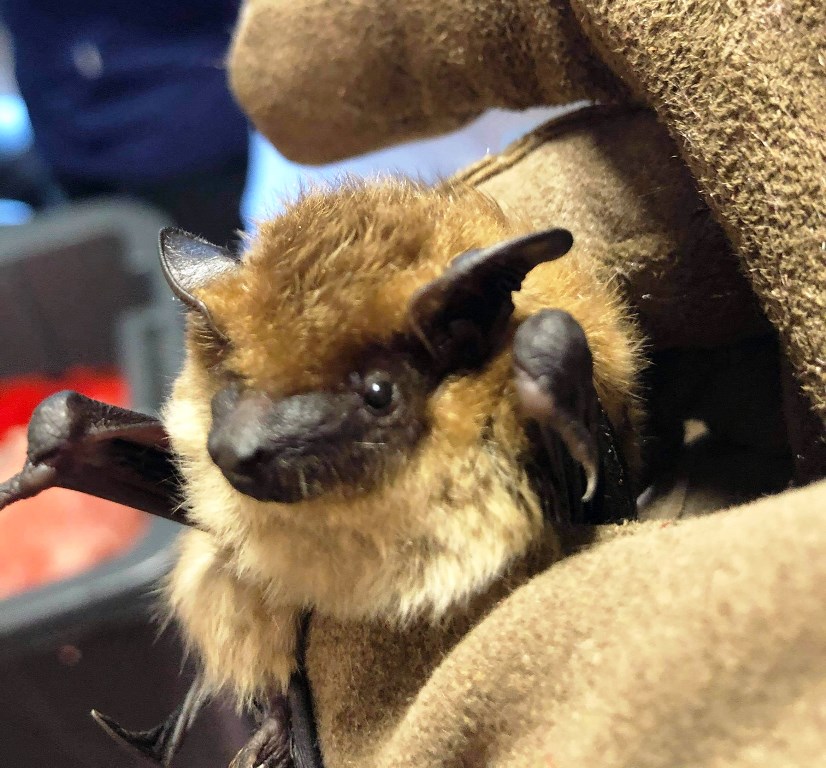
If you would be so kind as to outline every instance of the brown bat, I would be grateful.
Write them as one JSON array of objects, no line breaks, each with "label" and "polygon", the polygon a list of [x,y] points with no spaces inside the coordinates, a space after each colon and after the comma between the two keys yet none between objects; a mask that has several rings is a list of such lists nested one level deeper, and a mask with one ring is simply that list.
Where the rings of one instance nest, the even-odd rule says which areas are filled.
[{"label": "brown bat", "polygon": [[231,694],[241,707],[261,710],[261,729],[235,761],[242,766],[312,764],[312,734],[288,742],[284,723],[309,734],[307,691],[300,683],[300,620],[309,610],[347,619],[438,617],[488,587],[558,521],[606,522],[635,514],[624,458],[634,465],[640,411],[634,389],[640,365],[638,336],[613,287],[599,280],[588,260],[571,253],[572,235],[562,228],[532,233],[475,190],[451,184],[431,189],[403,180],[308,192],[277,219],[264,223],[243,257],[174,229],[161,233],[162,266],[173,290],[189,309],[187,360],[162,415],[162,422],[64,393],[42,404],[31,423],[28,466],[0,490],[0,505],[58,484],[114,499],[193,526],[181,539],[180,556],[166,586],[167,605],[203,669],[198,684],[180,711],[153,731],[130,733],[98,714],[104,726],[150,756],[167,763],[200,702],[219,691]]}]

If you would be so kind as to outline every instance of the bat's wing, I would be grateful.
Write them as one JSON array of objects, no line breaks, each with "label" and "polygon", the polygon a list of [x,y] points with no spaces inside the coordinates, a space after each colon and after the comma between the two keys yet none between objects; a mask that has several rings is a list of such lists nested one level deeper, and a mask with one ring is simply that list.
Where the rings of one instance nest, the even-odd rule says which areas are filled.
[{"label": "bat's wing", "polygon": [[128,731],[111,718],[95,710],[91,713],[93,718],[104,731],[118,743],[167,768],[172,762],[194,720],[207,698],[205,691],[200,679],[195,679],[184,701],[164,721],[153,728],[142,731]]},{"label": "bat's wing", "polygon": [[173,462],[165,430],[158,420],[147,415],[98,402],[75,392],[65,391],[49,397],[36,408],[29,425],[27,459],[22,471],[0,486],[0,509],[18,500],[33,496],[48,488],[57,486],[83,492],[119,503],[187,525],[184,511],[180,508],[181,480]]},{"label": "bat's wing", "polygon": [[550,473],[554,506],[558,513],[567,510],[566,518],[575,523],[601,523],[636,517],[630,480],[615,439],[611,425],[600,405],[593,383],[593,361],[586,337],[581,327],[569,313],[555,309],[546,309],[528,318],[518,328],[513,341],[513,354],[516,388],[524,413],[538,424],[546,451]]},{"label": "bat's wing", "polygon": [[[189,524],[180,506],[181,481],[168,446],[168,437],[161,423],[153,417],[96,401],[74,392],[64,391],[49,397],[37,407],[29,423],[27,458],[22,471],[0,486],[0,509],[16,501],[34,496],[50,487],[61,487],[82,492],[122,504],[177,522]],[[160,725],[145,731],[128,731],[106,716],[94,711],[92,715],[101,727],[117,741],[165,766],[169,764],[205,698],[200,682],[196,681],[183,703]]]}]

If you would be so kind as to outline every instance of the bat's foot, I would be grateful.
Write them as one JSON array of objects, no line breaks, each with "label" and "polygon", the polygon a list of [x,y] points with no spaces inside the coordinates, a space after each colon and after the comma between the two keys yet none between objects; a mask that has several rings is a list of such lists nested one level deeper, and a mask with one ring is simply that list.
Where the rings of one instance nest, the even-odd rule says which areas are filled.
[{"label": "bat's foot", "polygon": [[228,768],[293,768],[290,746],[290,722],[287,698],[279,695],[271,700],[258,729],[233,759]]}]

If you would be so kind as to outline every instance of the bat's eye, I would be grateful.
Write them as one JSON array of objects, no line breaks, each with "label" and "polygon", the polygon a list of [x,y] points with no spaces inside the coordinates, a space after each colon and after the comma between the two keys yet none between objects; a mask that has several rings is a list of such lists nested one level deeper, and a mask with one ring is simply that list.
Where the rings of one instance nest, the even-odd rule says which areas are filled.
[{"label": "bat's eye", "polygon": [[392,382],[387,378],[386,374],[376,373],[367,376],[364,381],[363,397],[366,404],[372,409],[376,411],[384,412],[390,409],[394,403],[394,396],[395,388]]}]

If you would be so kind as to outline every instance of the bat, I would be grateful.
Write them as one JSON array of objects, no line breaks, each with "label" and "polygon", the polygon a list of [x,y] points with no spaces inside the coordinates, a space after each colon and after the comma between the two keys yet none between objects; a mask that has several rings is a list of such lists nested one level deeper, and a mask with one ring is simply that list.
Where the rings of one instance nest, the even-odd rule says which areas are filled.
[{"label": "bat", "polygon": [[99,712],[95,717],[110,733],[167,766],[191,720],[203,702],[220,691],[259,716],[259,730],[233,763],[240,767],[318,764],[307,688],[301,674],[301,628],[309,610],[347,619],[438,617],[488,587],[548,529],[563,523],[600,523],[634,516],[633,485],[641,411],[636,389],[641,363],[639,335],[614,286],[599,278],[588,260],[572,253],[573,235],[563,228],[534,232],[478,191],[451,182],[431,188],[403,179],[308,191],[277,218],[263,223],[243,256],[172,228],[160,235],[161,265],[170,287],[188,308],[187,358],[159,421],[63,392],[40,405],[29,427],[29,455],[23,471],[0,488],[0,506],[58,484],[118,501],[189,525],[165,591],[166,605],[200,664],[201,675],[181,708],[155,730],[130,733]]}]

